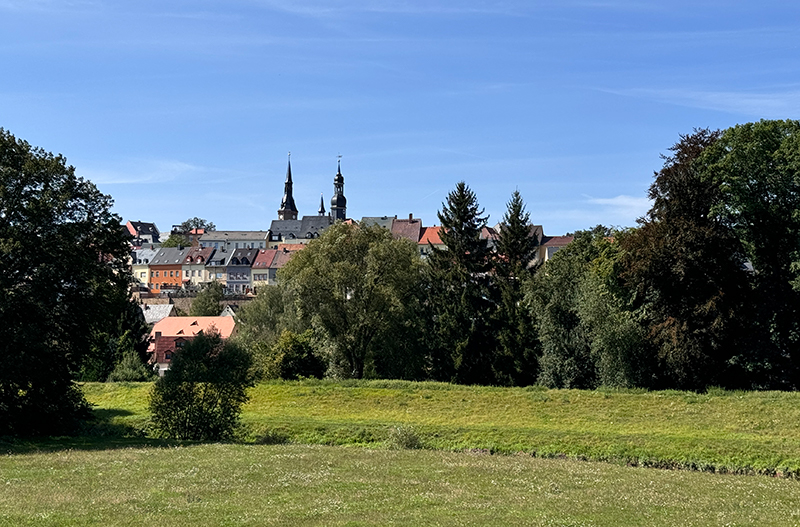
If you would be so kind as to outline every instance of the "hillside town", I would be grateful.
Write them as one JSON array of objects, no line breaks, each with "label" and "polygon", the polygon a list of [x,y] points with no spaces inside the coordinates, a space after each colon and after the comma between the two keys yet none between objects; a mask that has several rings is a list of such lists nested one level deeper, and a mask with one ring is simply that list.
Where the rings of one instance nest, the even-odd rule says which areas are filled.
[{"label": "hillside town", "polygon": [[[177,224],[168,233],[182,235],[187,240],[187,246],[161,247],[163,234],[153,222],[128,220],[125,226],[132,239],[131,268],[137,284],[135,294],[141,299],[168,295],[178,292],[196,292],[206,284],[216,281],[223,285],[225,293],[231,295],[255,295],[260,286],[276,284],[278,270],[283,267],[296,252],[302,249],[336,221],[353,222],[384,227],[397,238],[405,238],[416,244],[421,257],[426,258],[432,247],[442,249],[444,245],[439,235],[440,226],[424,226],[422,220],[410,213],[407,218],[389,215],[356,219],[348,218],[341,162],[334,177],[334,191],[328,212],[322,197],[317,214],[300,216],[294,200],[291,160],[288,161],[284,190],[277,215],[267,229],[254,231],[193,229],[184,231]],[[536,238],[539,247],[536,261],[546,261],[560,248],[572,241],[573,236],[545,236],[542,225],[531,225],[531,235]],[[500,225],[484,227],[480,235],[494,248]]]}]

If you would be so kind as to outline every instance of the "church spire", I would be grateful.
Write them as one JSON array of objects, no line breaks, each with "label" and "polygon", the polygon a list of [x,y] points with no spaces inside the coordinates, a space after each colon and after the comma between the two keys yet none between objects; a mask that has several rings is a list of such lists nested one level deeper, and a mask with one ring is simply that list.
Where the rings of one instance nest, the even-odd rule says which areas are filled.
[{"label": "church spire", "polygon": [[283,220],[296,220],[298,213],[292,194],[293,186],[291,168],[291,154],[289,151],[289,156],[283,197],[281,203],[280,209],[278,211],[278,219]]},{"label": "church spire", "polygon": [[331,200],[331,215],[334,221],[346,219],[346,199],[343,192],[344,184],[344,179],[341,170],[341,154],[339,156],[337,173],[334,178],[334,195]]},{"label": "church spire", "polygon": [[318,215],[321,216],[325,216],[326,213],[324,205],[324,197],[323,193],[321,193],[319,210],[318,211]]}]

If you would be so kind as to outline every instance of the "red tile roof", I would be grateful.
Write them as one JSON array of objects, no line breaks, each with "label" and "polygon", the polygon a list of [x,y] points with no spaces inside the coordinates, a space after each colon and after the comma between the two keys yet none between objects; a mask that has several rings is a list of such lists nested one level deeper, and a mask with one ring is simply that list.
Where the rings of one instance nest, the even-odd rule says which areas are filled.
[{"label": "red tile roof", "polygon": [[277,251],[277,252],[271,264],[270,263],[270,268],[274,268],[279,269],[283,267],[296,253],[296,251]]},{"label": "red tile roof", "polygon": [[[214,249],[210,247],[193,247],[187,254],[183,261],[184,264],[194,264],[207,263],[211,257],[214,251]],[[199,261],[198,258],[202,258]]]},{"label": "red tile roof", "polygon": [[567,245],[574,240],[574,236],[544,236],[541,243],[542,246],[551,247],[562,247]]},{"label": "red tile roof", "polygon": [[395,236],[409,239],[416,243],[420,240],[423,228],[421,219],[394,219],[392,224],[391,231]]},{"label": "red tile roof", "polygon": [[278,250],[274,249],[260,249],[253,263],[252,268],[255,269],[262,269],[269,268]]}]

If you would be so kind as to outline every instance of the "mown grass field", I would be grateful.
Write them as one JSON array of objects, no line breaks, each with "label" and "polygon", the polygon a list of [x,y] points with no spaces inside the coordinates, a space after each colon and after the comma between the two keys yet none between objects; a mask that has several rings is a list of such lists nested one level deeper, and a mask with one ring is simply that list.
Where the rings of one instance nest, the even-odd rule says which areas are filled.
[{"label": "mown grass field", "polygon": [[623,525],[682,526],[731,525],[786,526],[800,523],[800,482],[760,476],[740,476],[626,467],[603,463],[533,458],[529,456],[496,456],[425,450],[416,451],[297,445],[208,444],[174,447],[91,450],[72,449],[0,456],[0,526],[197,526],[280,525],[285,526],[442,525],[619,526]]},{"label": "mown grass field", "polygon": [[[477,525],[592,526],[641,525],[800,525],[800,481],[795,480],[800,462],[800,394],[722,392],[699,394],[679,392],[619,392],[467,387],[442,384],[373,381],[343,382],[306,381],[262,384],[254,388],[243,416],[244,427],[236,443],[200,444],[168,442],[147,437],[147,384],[88,384],[83,387],[99,419],[80,437],[0,444],[0,526],[125,525]],[[398,428],[422,442],[423,450],[396,449]],[[694,469],[690,470],[657,470],[643,465]]]},{"label": "mown grass field", "polygon": [[[627,392],[468,387],[447,384],[375,381],[343,382],[309,381],[264,383],[251,390],[251,400],[243,411],[244,442],[385,446],[392,429],[399,426],[413,431],[427,448],[445,450],[484,449],[494,453],[526,453],[541,457],[561,456],[636,465],[738,473],[756,473],[794,477],[800,476],[800,394],[779,392],[728,392],[715,389],[706,394],[687,392]],[[118,426],[142,429],[146,422],[148,385],[92,384],[84,386],[88,399],[97,406],[99,414]]]}]

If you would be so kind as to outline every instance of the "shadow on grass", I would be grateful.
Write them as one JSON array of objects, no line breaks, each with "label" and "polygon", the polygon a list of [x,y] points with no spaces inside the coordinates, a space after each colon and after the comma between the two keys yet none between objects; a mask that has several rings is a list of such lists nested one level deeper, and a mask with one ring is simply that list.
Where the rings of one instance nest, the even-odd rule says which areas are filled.
[{"label": "shadow on grass", "polygon": [[119,419],[135,415],[126,409],[110,409],[93,409],[91,418],[78,424],[72,435],[52,437],[0,437],[0,454],[20,454],[63,451],[68,450],[109,450],[129,448],[163,448],[184,445],[197,444],[196,442],[159,439],[147,437],[147,420],[120,421]]}]

